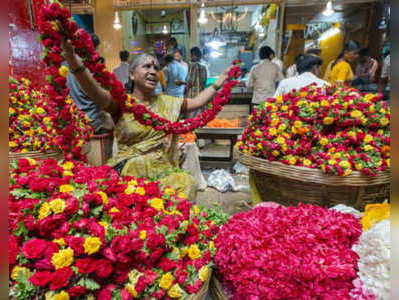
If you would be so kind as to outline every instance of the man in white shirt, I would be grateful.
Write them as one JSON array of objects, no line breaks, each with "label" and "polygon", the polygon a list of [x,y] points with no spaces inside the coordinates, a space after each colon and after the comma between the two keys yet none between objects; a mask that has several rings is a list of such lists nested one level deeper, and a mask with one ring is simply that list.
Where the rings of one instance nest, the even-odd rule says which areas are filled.
[{"label": "man in white shirt", "polygon": [[124,50],[122,51],[120,51],[119,56],[120,56],[121,64],[113,70],[113,72],[116,76],[119,81],[125,86],[128,83],[130,74],[129,73],[130,67],[128,61],[130,54],[128,51]]},{"label": "man in white shirt", "polygon": [[299,75],[289,78],[282,80],[279,85],[273,97],[281,96],[288,93],[292,92],[294,90],[298,90],[309,85],[314,83],[319,87],[331,85],[318,77],[321,73],[322,59],[316,56],[310,55],[301,55],[297,60],[297,67]]},{"label": "man in white shirt", "polygon": [[[287,69],[286,74],[286,78],[294,77],[300,74],[298,72],[297,69],[297,65],[294,63]],[[321,49],[319,48],[310,48],[304,53],[307,55],[312,55],[320,57],[321,55]],[[296,62],[297,60],[301,55],[302,54],[295,56],[295,62]]]},{"label": "man in white shirt", "polygon": [[272,54],[274,53],[272,49],[267,46],[262,46],[259,51],[259,56],[261,60],[258,64],[252,67],[249,73],[247,87],[253,89],[252,104],[259,104],[267,99],[267,98],[272,97],[275,91],[276,83],[284,78],[283,74],[279,67],[275,64],[271,62]]}]

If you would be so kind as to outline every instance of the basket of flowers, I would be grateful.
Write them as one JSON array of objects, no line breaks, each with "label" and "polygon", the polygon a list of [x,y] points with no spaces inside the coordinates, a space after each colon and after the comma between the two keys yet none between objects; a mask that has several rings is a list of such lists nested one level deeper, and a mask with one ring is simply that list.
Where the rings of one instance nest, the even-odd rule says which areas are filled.
[{"label": "basket of flowers", "polygon": [[389,129],[390,111],[380,95],[367,94],[363,95],[356,90],[344,87],[331,87],[321,88],[311,85],[297,91],[275,98],[269,98],[253,112],[241,138],[235,146],[235,155],[239,161],[250,168],[254,183],[263,201],[272,201],[287,205],[294,205],[300,202],[311,203],[323,206],[333,206],[340,203],[362,210],[366,204],[385,201],[389,196],[391,175],[390,170],[390,133]]},{"label": "basket of flowers", "polygon": [[21,159],[10,164],[9,201],[9,285],[10,299],[69,299],[82,297],[89,299],[131,299],[135,298],[204,300],[208,289],[213,258],[216,250],[213,241],[220,228],[211,220],[212,215],[186,201],[185,195],[167,187],[161,187],[158,182],[130,177],[121,177],[109,166],[89,167],[74,161],[57,161],[49,159],[38,162],[32,159]]},{"label": "basket of flowers", "polygon": [[15,161],[20,158],[45,159],[49,158],[60,159],[64,156],[63,152],[80,158],[79,154],[87,152],[88,148],[87,142],[92,132],[88,117],[76,106],[70,98],[60,105],[56,105],[45,93],[32,87],[30,81],[25,78],[14,78],[10,77],[9,82],[9,161]]}]

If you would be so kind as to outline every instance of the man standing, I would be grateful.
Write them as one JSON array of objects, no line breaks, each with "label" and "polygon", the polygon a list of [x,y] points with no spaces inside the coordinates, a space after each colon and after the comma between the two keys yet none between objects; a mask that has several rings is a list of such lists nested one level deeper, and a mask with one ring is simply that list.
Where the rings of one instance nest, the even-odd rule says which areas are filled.
[{"label": "man standing", "polygon": [[119,56],[121,61],[120,65],[116,67],[113,71],[117,78],[125,87],[129,80],[129,65],[128,61],[130,54],[128,51],[124,50],[122,51],[120,51]]},{"label": "man standing", "polygon": [[181,54],[185,59],[186,55],[186,50],[183,46],[179,45],[178,44],[176,38],[172,37],[171,37],[168,42],[168,46],[167,44],[168,50],[168,54],[174,54],[176,50],[179,50]]},{"label": "man standing", "polygon": [[[198,47],[194,47],[190,50],[191,58],[191,63],[189,64],[187,80],[187,85],[185,95],[186,98],[193,98],[197,96],[205,87],[206,82],[207,78],[207,72],[205,67],[200,62],[202,54],[200,49]],[[195,117],[197,114],[201,112],[201,109],[198,110],[190,113],[189,112],[188,117],[191,118]]]},{"label": "man standing", "polygon": [[259,55],[261,62],[251,68],[247,85],[247,87],[253,89],[252,105],[257,105],[264,101],[268,98],[273,97],[276,87],[276,83],[285,78],[284,77],[281,70],[276,64],[271,61],[274,56],[274,52],[271,48],[267,46],[262,46],[259,51]]}]

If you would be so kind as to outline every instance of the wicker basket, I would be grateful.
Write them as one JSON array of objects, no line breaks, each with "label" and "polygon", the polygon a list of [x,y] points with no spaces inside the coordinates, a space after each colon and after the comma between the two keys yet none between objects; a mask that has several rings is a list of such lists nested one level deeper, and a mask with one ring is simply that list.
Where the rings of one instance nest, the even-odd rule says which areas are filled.
[{"label": "wicker basket", "polygon": [[212,273],[211,271],[206,282],[204,282],[204,283],[200,290],[195,294],[190,295],[184,299],[187,300],[206,300],[207,295],[210,284],[211,279],[212,275]]},{"label": "wicker basket", "polygon": [[209,289],[211,296],[213,300],[228,300],[229,298],[225,293],[223,290],[222,285],[215,275],[213,275],[211,280]]},{"label": "wicker basket", "polygon": [[19,159],[23,158],[42,159],[48,159],[53,158],[51,159],[59,160],[63,158],[63,154],[60,152],[49,152],[31,151],[33,152],[17,153],[9,153],[9,162],[13,162]]},{"label": "wicker basket", "polygon": [[389,198],[390,190],[391,172],[382,172],[377,176],[365,176],[358,172],[353,172],[348,176],[343,177],[339,176],[331,176],[324,174],[321,170],[295,166],[291,166],[276,162],[272,162],[262,159],[244,154],[242,152],[235,150],[235,156],[238,161],[251,169],[250,172],[254,179],[255,184],[263,201],[271,201],[286,205],[296,205],[299,203],[308,203],[318,205],[325,207],[331,207],[337,204],[344,204],[355,208],[362,211],[367,204],[381,202]]}]

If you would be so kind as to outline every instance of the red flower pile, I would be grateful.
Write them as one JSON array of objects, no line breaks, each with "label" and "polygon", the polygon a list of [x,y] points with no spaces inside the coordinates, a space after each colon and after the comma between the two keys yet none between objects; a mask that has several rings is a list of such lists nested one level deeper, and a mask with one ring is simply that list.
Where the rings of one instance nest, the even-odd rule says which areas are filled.
[{"label": "red flower pile", "polygon": [[117,101],[122,111],[129,113],[133,113],[136,120],[145,125],[149,125],[157,130],[161,130],[168,133],[180,134],[190,132],[199,127],[203,127],[210,121],[214,119],[221,110],[223,105],[227,103],[230,97],[232,88],[237,84],[236,79],[241,75],[240,62],[238,59],[232,63],[236,66],[229,71],[229,78],[224,84],[222,89],[214,98],[212,102],[208,104],[208,109],[191,119],[187,119],[177,122],[172,122],[163,118],[147,109],[144,105],[139,104],[137,100],[126,94],[124,87],[117,79],[115,75],[105,70],[104,64],[99,63],[99,57],[94,48],[90,35],[82,29],[77,29],[76,23],[71,20],[71,13],[59,3],[56,2],[47,7],[45,5],[41,10],[41,14],[38,22],[40,31],[42,35],[42,42],[45,48],[44,59],[48,67],[47,71],[50,76],[49,81],[52,85],[49,89],[50,95],[62,101],[66,90],[64,77],[58,75],[58,70],[63,60],[62,51],[60,47],[61,39],[61,35],[56,20],[60,21],[66,34],[75,48],[76,53],[81,57],[85,66],[90,70],[94,77],[105,89],[109,90],[114,100]]},{"label": "red flower pile", "polygon": [[73,161],[57,162],[51,159],[40,162],[30,159],[21,159],[10,164],[9,201],[9,237],[10,297],[14,299],[31,299],[44,296],[48,299],[67,299],[85,296],[98,299],[126,299],[141,298],[164,299],[183,298],[198,291],[209,277],[212,260],[216,250],[212,241],[218,232],[216,224],[208,218],[206,213],[186,200],[185,195],[169,188],[161,188],[157,182],[129,177],[120,178],[116,172],[108,166],[88,167]]},{"label": "red flower pile", "polygon": [[234,215],[227,224],[222,227],[215,241],[217,251],[214,259],[218,274],[223,284],[233,295],[232,299],[349,299],[349,293],[353,287],[352,281],[356,279],[358,255],[350,248],[358,239],[362,231],[360,223],[354,216],[316,206],[301,204],[297,207],[259,207],[247,212]]},{"label": "red flower pile", "polygon": [[76,155],[78,149],[71,145],[61,145],[65,140],[64,133],[69,138],[74,140],[75,147],[79,147],[89,140],[92,133],[92,128],[86,115],[75,105],[71,99],[66,99],[64,108],[69,110],[64,116],[64,121],[54,123],[57,119],[59,115],[53,102],[49,99],[41,92],[32,88],[29,81],[24,78],[14,78],[10,77],[9,82],[9,151],[13,153],[23,153],[31,151],[38,151],[43,152],[61,149],[70,151]]},{"label": "red flower pile", "polygon": [[341,87],[331,87],[321,88],[311,85],[298,91],[274,98],[269,98],[256,109],[250,117],[241,140],[236,144],[236,148],[243,153],[273,161],[278,161],[285,164],[315,168],[319,168],[325,173],[343,176],[349,175],[353,171],[359,171],[365,175],[374,176],[379,172],[390,169],[390,110],[381,95],[366,94],[362,96],[357,90]]}]

